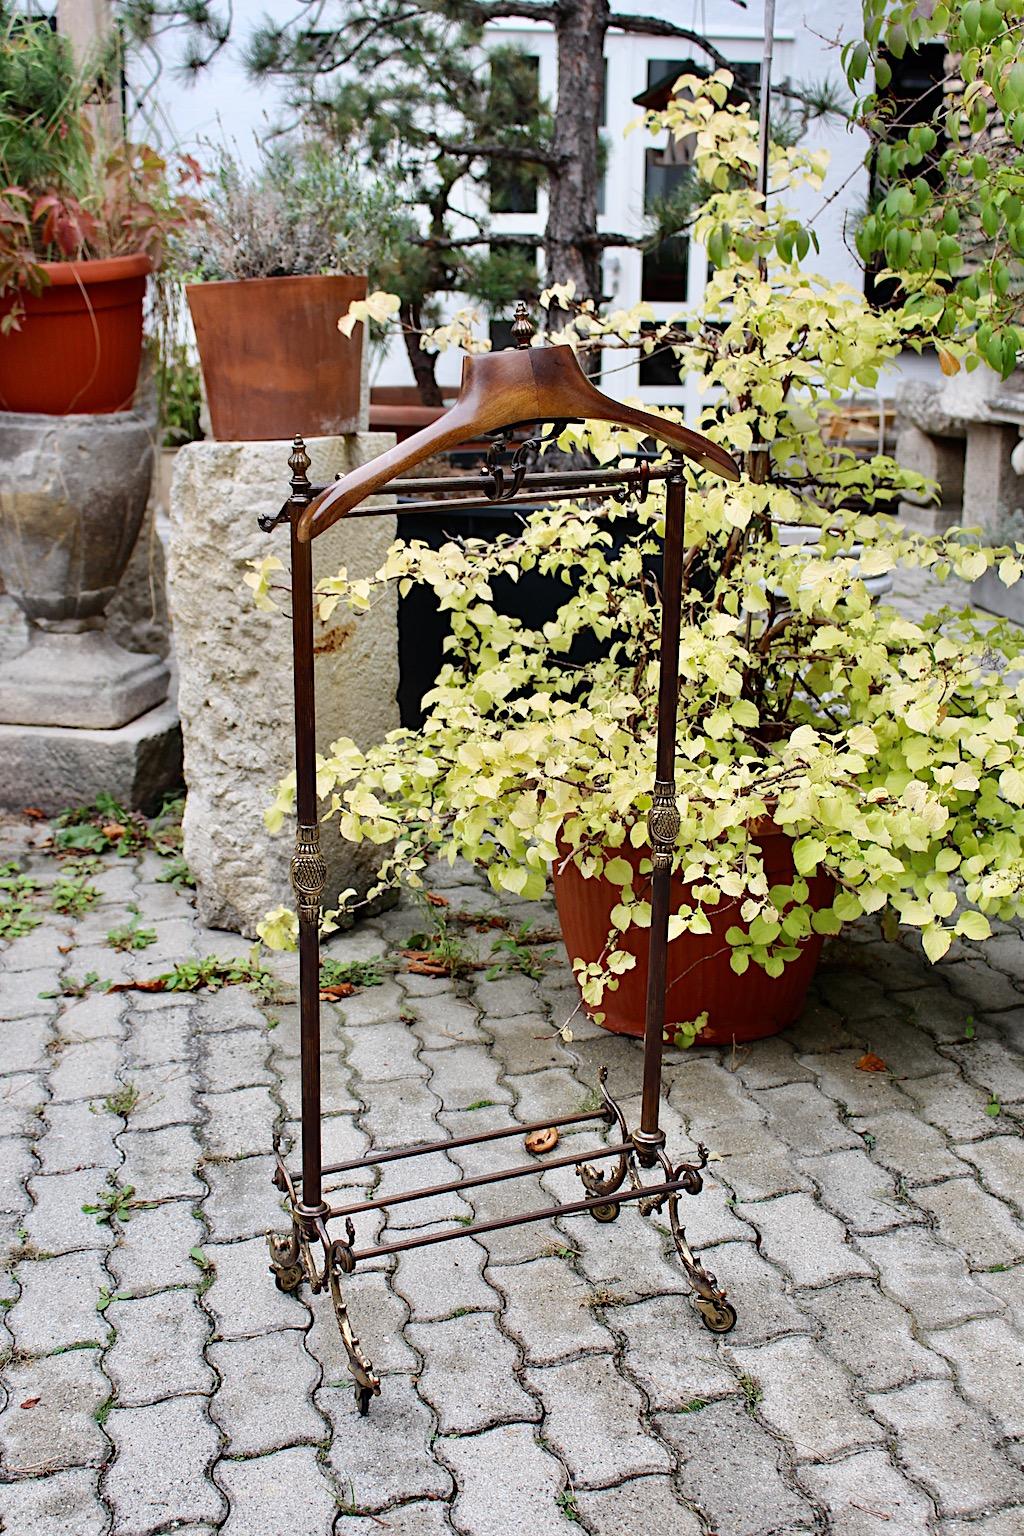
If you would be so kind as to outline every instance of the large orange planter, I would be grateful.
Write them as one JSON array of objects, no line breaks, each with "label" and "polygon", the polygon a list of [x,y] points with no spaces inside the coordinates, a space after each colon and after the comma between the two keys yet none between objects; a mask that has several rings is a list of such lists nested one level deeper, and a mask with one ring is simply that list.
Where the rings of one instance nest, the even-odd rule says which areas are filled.
[{"label": "large orange planter", "polygon": [[[19,330],[0,336],[0,407],[9,411],[54,415],[110,413],[130,408],[137,385],[143,333],[143,301],[151,260],[144,254],[100,260],[41,263],[49,282],[38,296],[21,291],[17,297],[24,311]],[[16,296],[10,293],[0,300],[0,318],[11,309]]]},{"label": "large orange planter", "polygon": [[[724,899],[716,908],[706,908],[712,931],[704,935],[681,934],[668,947],[667,1024],[691,1021],[706,1010],[709,1017],[700,1042],[716,1044],[750,1041],[777,1033],[798,1018],[824,942],[820,934],[803,941],[799,957],[787,964],[781,976],[773,978],[752,963],[742,977],[732,971],[725,934],[731,926],[744,926],[738,914],[744,898]],[[554,891],[568,959],[598,960],[612,927],[610,915],[619,898],[619,889],[603,878],[585,878],[573,861],[553,871]],[[636,967],[620,976],[617,990],[606,989],[597,1012],[603,1013],[603,1026],[614,1033],[643,1036],[650,932],[633,927],[620,937],[621,948],[638,957]],[[769,885],[790,883],[793,878],[792,839],[769,822],[758,827],[755,839],[760,846]],[[830,906],[834,898],[834,880],[819,874],[808,880],[810,902],[815,910]],[[637,869],[649,851],[625,847],[614,851]],[[671,911],[689,896],[689,888],[675,876],[672,883]],[[634,888],[641,889],[644,877],[639,876]]]},{"label": "large orange planter", "polygon": [[363,277],[336,275],[303,275],[192,284],[185,288],[195,328],[214,438],[219,441],[285,440],[299,433],[306,437],[338,435],[359,430],[363,326],[357,326],[351,337],[342,336],[336,324],[353,300],[365,298],[368,285]]}]

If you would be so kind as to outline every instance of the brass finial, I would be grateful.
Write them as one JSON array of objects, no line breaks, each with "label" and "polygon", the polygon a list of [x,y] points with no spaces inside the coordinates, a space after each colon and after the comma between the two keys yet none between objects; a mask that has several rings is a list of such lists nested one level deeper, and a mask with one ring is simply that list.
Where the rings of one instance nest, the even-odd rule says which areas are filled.
[{"label": "brass finial", "polygon": [[535,328],[531,320],[525,303],[521,299],[517,304],[511,331],[515,347],[522,349],[530,347],[535,332]]},{"label": "brass finial", "polygon": [[292,451],[287,462],[292,472],[291,485],[294,494],[309,489],[310,483],[308,479],[307,472],[311,465],[311,460],[306,450],[306,446],[301,435],[296,433],[293,440]]}]

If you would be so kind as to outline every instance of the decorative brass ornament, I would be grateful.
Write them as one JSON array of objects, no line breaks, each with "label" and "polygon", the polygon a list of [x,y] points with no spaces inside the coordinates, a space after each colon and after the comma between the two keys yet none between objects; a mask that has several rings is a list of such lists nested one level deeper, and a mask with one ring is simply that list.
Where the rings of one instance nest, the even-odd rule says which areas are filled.
[{"label": "decorative brass ornament", "polygon": [[295,894],[300,920],[317,921],[327,877],[327,866],[320,847],[318,826],[298,824],[296,835],[295,851],[291,863],[291,881]]},{"label": "decorative brass ornament", "polygon": [[648,834],[653,856],[654,870],[669,869],[681,826],[681,820],[676,801],[677,791],[674,780],[655,780],[653,799],[648,815]]}]

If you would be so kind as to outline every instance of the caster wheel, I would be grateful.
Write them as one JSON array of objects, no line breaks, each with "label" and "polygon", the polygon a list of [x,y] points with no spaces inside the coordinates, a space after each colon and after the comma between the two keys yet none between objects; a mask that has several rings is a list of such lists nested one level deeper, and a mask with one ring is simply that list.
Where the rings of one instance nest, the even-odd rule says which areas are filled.
[{"label": "caster wheel", "polygon": [[700,1299],[694,1303],[706,1328],[713,1333],[726,1334],[736,1325],[737,1315],[735,1308],[728,1301],[716,1302]]},{"label": "caster wheel", "polygon": [[286,1294],[295,1292],[302,1283],[303,1275],[302,1269],[298,1266],[281,1270],[274,1270],[275,1283],[278,1289]]},{"label": "caster wheel", "polygon": [[615,1221],[619,1217],[621,1206],[617,1203],[609,1203],[598,1205],[591,1208],[591,1213],[594,1219],[603,1224]]},{"label": "caster wheel", "polygon": [[360,1416],[364,1417],[368,1415],[369,1408],[373,1395],[372,1389],[357,1384],[355,1388],[355,1393],[357,1405]]}]

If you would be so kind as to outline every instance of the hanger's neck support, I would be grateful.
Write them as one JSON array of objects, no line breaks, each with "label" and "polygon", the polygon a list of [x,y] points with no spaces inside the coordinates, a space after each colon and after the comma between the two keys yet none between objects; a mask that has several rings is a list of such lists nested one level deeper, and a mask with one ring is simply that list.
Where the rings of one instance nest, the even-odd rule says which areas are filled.
[{"label": "hanger's neck support", "polygon": [[609,422],[648,436],[708,471],[735,482],[741,477],[737,463],[725,449],[686,427],[613,400],[599,391],[584,373],[571,346],[521,346],[464,360],[460,393],[453,407],[435,422],[350,473],[316,497],[300,514],[295,532],[300,543],[309,543],[370,495],[383,491],[391,482],[433,456],[517,423],[575,419]]}]

